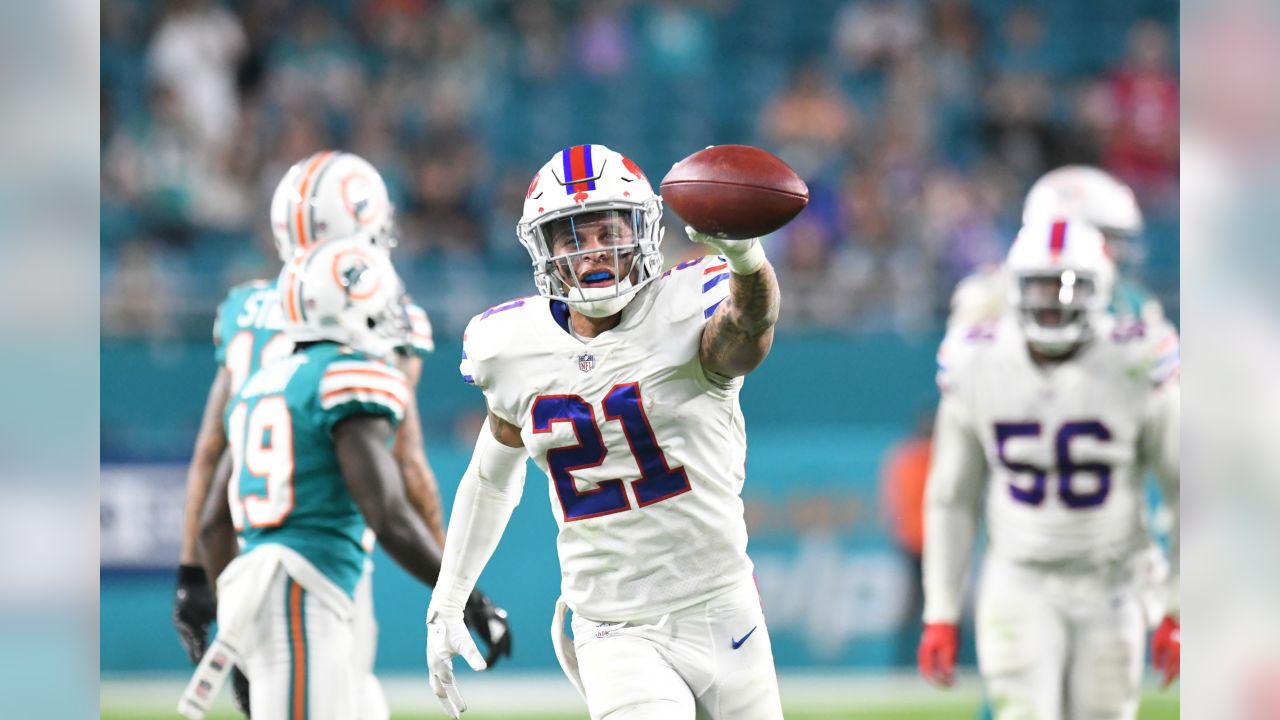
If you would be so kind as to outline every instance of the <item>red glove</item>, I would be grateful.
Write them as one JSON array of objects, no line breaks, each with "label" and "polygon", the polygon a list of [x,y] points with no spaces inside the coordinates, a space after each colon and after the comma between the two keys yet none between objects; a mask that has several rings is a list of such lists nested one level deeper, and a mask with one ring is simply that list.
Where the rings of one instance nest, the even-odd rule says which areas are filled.
[{"label": "red glove", "polygon": [[953,684],[958,651],[958,631],[956,625],[947,623],[934,623],[925,625],[918,652],[918,665],[920,674],[930,682],[943,687],[948,687]]},{"label": "red glove", "polygon": [[1152,663],[1155,668],[1163,673],[1163,680],[1162,687],[1167,688],[1179,674],[1180,668],[1180,624],[1173,618],[1167,615],[1155,631],[1152,640]]}]

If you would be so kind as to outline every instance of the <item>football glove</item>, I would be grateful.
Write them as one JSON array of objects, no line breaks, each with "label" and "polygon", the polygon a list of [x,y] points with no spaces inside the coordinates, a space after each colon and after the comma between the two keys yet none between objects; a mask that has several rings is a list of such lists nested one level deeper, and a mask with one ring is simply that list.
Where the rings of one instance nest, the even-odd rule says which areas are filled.
[{"label": "football glove", "polygon": [[474,591],[464,610],[464,620],[467,627],[476,632],[488,649],[485,659],[486,665],[492,666],[503,656],[510,657],[512,650],[512,640],[506,611],[496,605],[482,593]]},{"label": "football glove", "polygon": [[247,719],[251,717],[250,710],[250,694],[249,681],[239,667],[235,667],[232,672],[231,677],[231,682],[234,700],[237,707],[244,715]]},{"label": "football glove", "polygon": [[452,667],[453,655],[461,655],[474,671],[483,671],[487,666],[465,625],[462,613],[443,614],[437,609],[429,608],[427,616],[427,643],[426,656],[430,677],[431,688],[448,716],[457,720],[467,707],[457,687]]},{"label": "football glove", "polygon": [[1162,688],[1167,688],[1180,673],[1180,626],[1178,621],[1170,616],[1166,616],[1154,632],[1152,639],[1152,663],[1155,668],[1163,673]]},{"label": "football glove", "polygon": [[173,616],[173,621],[182,644],[192,664],[198,664],[208,646],[209,627],[216,617],[216,600],[207,580],[204,569],[200,566],[180,565],[178,569]]},{"label": "football glove", "polygon": [[920,674],[931,683],[943,687],[950,687],[954,682],[955,672],[958,650],[958,631],[956,625],[948,623],[931,623],[925,625],[918,652],[918,665]]},{"label": "football glove", "polygon": [[738,240],[719,238],[696,230],[691,226],[685,225],[685,232],[692,242],[708,245],[727,258],[731,272],[741,275],[750,275],[760,270],[767,260],[761,243],[757,238]]}]

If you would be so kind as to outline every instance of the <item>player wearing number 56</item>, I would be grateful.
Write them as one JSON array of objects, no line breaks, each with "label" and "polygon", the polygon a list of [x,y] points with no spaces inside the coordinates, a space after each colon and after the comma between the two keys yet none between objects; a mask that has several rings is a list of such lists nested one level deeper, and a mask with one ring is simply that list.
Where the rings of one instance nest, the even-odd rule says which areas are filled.
[{"label": "player wearing number 56", "polygon": [[[661,252],[663,203],[636,162],[601,145],[579,145],[557,152],[530,183],[516,234],[531,256],[538,295],[504,302],[472,318],[463,339],[462,378],[483,390],[489,414],[453,504],[441,576],[429,606],[427,656],[433,690],[452,717],[467,709],[451,666],[458,653],[476,670],[484,666],[462,625],[462,605],[491,555],[523,491],[527,457],[549,478],[562,581],[552,629],[557,658],[596,719],[624,715],[632,719],[691,720],[697,717],[772,720],[782,716],[769,636],[752,576],[740,491],[745,478],[746,436],[738,398],[745,377],[769,353],[780,303],[776,277],[757,239],[727,240],[688,231],[718,253],[681,263],[665,272]],[[565,631],[565,610],[572,610],[572,640]]]},{"label": "player wearing number 56", "polygon": [[[926,487],[924,556],[925,630],[920,647],[920,672],[943,686],[952,683],[964,580],[984,504],[989,540],[977,595],[976,626],[979,667],[998,720],[1002,718],[1135,718],[1140,697],[1145,629],[1177,627],[1177,527],[1170,532],[1171,573],[1155,545],[1146,518],[1145,476],[1152,469],[1175,518],[1179,491],[1179,344],[1172,327],[1113,317],[1107,311],[1116,272],[1100,231],[1079,221],[1049,220],[1025,225],[1011,246],[1006,265],[1012,282],[1009,312],[998,322],[953,329],[940,349],[938,379],[942,397],[936,422],[932,466]],[[1158,633],[1157,665],[1169,680],[1177,671],[1176,634]]]}]

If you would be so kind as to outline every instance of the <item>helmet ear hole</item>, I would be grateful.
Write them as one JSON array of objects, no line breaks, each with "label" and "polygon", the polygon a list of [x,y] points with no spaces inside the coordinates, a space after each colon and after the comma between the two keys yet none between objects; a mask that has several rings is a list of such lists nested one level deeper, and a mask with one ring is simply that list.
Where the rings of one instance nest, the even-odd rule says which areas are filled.
[{"label": "helmet ear hole", "polygon": [[366,318],[366,324],[369,329],[374,329],[377,325],[377,321],[371,317]]}]

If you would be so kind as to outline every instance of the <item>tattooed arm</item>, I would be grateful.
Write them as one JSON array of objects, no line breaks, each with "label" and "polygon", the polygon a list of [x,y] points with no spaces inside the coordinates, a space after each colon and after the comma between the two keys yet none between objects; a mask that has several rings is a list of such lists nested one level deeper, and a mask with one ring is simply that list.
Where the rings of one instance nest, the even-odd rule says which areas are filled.
[{"label": "tattooed arm", "polygon": [[689,234],[695,241],[706,242],[725,254],[730,263],[729,295],[704,327],[700,349],[700,360],[706,370],[725,377],[739,377],[747,374],[760,365],[768,354],[773,341],[775,326],[779,317],[780,293],[776,275],[764,255],[757,240],[741,241],[728,241],[712,239],[695,231]]},{"label": "tattooed arm", "polygon": [[405,374],[413,388],[403,421],[399,426],[394,442],[393,455],[402,474],[406,498],[421,518],[440,547],[444,546],[445,530],[441,500],[435,475],[426,457],[419,415],[416,404],[416,391],[421,371],[422,360],[416,356],[400,357],[397,365]]}]

